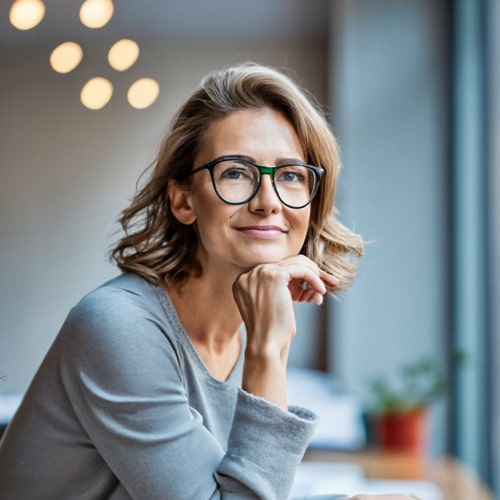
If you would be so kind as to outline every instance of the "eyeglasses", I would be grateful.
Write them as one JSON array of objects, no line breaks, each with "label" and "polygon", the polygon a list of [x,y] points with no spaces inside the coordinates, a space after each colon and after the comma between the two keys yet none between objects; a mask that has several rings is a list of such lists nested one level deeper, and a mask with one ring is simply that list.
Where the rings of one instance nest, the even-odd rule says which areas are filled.
[{"label": "eyeglasses", "polygon": [[262,175],[270,175],[274,189],[281,203],[290,208],[299,209],[308,205],[317,193],[324,170],[323,168],[309,165],[298,162],[280,165],[275,167],[260,166],[242,156],[222,156],[210,162],[191,171],[188,176],[205,169],[209,170],[214,189],[218,197],[225,203],[235,205],[247,203],[254,197],[260,188]]}]

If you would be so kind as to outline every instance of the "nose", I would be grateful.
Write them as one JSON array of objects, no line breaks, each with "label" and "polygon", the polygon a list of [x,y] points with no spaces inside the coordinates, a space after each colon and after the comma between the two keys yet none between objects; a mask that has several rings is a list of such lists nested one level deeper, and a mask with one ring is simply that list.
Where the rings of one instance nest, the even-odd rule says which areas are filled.
[{"label": "nose", "polygon": [[282,204],[274,188],[272,179],[269,174],[263,174],[261,178],[261,182],[258,190],[254,196],[249,202],[249,210],[253,212],[270,213],[279,212],[282,208]]}]

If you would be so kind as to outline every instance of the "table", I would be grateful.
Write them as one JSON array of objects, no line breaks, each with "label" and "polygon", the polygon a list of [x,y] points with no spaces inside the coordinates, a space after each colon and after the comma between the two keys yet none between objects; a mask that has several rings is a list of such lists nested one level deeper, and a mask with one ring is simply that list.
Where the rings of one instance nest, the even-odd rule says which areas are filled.
[{"label": "table", "polygon": [[349,452],[311,449],[306,452],[304,460],[327,461],[358,464],[362,467],[367,478],[378,479],[425,479],[433,482],[440,488],[444,495],[444,500],[494,500],[492,494],[474,472],[468,469],[456,459],[451,457],[421,457],[410,454],[397,452],[385,452],[377,450],[366,450]]}]

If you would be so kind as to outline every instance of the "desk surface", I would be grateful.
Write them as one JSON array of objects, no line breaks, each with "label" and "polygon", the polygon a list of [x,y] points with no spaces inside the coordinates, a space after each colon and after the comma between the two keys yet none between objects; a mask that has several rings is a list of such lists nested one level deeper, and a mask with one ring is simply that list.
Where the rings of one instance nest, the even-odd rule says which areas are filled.
[{"label": "desk surface", "polygon": [[444,500],[493,500],[493,496],[472,471],[469,470],[457,460],[451,457],[435,458],[420,458],[413,455],[398,453],[392,453],[376,451],[342,452],[336,452],[325,450],[308,450],[304,460],[311,460],[356,463],[362,467],[367,478],[380,479],[384,478],[391,479],[425,479],[433,482],[440,488],[444,495]]}]

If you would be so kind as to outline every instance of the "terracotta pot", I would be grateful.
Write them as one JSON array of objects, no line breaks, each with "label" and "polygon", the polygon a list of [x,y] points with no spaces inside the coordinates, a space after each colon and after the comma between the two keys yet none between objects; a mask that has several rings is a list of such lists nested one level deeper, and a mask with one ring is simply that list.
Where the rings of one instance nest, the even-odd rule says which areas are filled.
[{"label": "terracotta pot", "polygon": [[376,430],[377,440],[380,447],[385,450],[394,450],[410,452],[420,454],[424,453],[426,441],[426,411],[424,407],[409,411],[376,416]]}]

